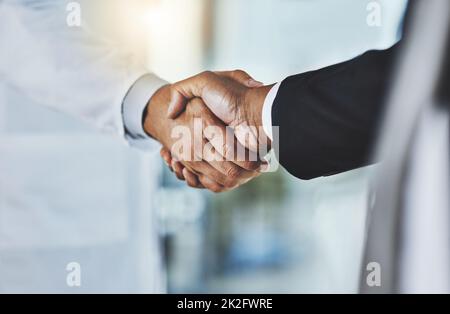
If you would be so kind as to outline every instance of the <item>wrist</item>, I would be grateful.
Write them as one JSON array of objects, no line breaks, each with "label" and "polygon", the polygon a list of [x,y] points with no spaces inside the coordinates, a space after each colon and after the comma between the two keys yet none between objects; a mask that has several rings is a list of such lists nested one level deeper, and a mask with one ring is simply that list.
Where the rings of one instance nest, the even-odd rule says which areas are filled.
[{"label": "wrist", "polygon": [[249,89],[246,96],[245,105],[245,115],[247,123],[251,126],[255,126],[258,131],[258,134],[263,131],[263,135],[266,135],[263,129],[263,109],[266,98],[271,89],[275,85],[271,85],[263,86],[262,87]]},{"label": "wrist", "polygon": [[163,125],[171,95],[170,85],[165,85],[156,91],[150,99],[147,104],[145,112],[145,116],[143,118],[143,128],[146,133],[151,137],[162,143],[163,135],[164,128],[162,127]]},{"label": "wrist", "polygon": [[260,87],[249,89],[246,95],[245,106],[245,114],[248,122],[249,122],[254,126],[259,127],[263,124],[262,120],[262,116],[263,106],[267,95],[273,86],[274,85],[269,85]]}]

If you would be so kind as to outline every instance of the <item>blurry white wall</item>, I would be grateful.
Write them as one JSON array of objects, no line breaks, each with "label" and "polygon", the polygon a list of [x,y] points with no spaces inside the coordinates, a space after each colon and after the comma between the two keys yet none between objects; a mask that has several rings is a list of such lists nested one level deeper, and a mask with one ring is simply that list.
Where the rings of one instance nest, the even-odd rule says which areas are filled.
[{"label": "blurry white wall", "polygon": [[145,15],[146,26],[148,30],[148,53],[147,58],[149,67],[155,72],[167,80],[179,80],[195,74],[200,71],[204,65],[204,47],[206,39],[205,36],[208,25],[206,25],[208,16],[209,0],[197,0],[193,1],[179,0],[153,0],[150,4]]},{"label": "blurry white wall", "polygon": [[[256,77],[267,82],[277,81],[287,76],[328,65],[351,58],[368,49],[388,47],[396,40],[399,20],[404,11],[406,0],[342,0],[338,1],[328,0],[216,0],[217,5],[214,22],[217,31],[214,38],[215,46],[214,54],[215,58],[214,67],[223,68],[245,68]],[[369,27],[366,22],[369,12],[366,7],[373,2],[381,4],[381,27]]]}]

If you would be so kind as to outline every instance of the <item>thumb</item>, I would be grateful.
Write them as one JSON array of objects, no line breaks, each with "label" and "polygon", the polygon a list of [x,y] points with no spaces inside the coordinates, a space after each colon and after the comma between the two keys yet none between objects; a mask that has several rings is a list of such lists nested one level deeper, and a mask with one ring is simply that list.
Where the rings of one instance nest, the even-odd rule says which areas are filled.
[{"label": "thumb", "polygon": [[171,99],[168,108],[167,114],[168,118],[173,119],[177,118],[177,116],[181,114],[185,109],[186,105],[188,101],[182,94],[175,89],[173,89],[171,93]]},{"label": "thumb", "polygon": [[208,83],[216,78],[215,74],[208,71],[206,71],[197,75],[171,85],[171,100],[168,109],[167,116],[172,119],[176,118],[185,108],[188,101],[193,98],[198,97],[202,98],[203,90]]},{"label": "thumb", "polygon": [[217,75],[227,77],[236,81],[250,88],[260,87],[264,85],[262,82],[256,80],[246,72],[242,70],[235,70],[233,71],[219,71],[215,72]]}]

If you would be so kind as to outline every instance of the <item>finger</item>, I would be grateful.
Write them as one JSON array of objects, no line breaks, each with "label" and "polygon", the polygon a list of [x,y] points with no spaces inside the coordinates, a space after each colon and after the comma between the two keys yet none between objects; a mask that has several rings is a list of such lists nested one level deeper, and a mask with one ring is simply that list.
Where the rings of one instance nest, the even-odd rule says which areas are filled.
[{"label": "finger", "polygon": [[183,161],[183,166],[189,170],[192,174],[196,175],[199,182],[199,186],[200,186],[209,190],[216,193],[222,192],[228,190],[225,186],[217,181],[223,181],[224,177],[216,170],[212,166],[207,163],[203,161],[189,162]]},{"label": "finger", "polygon": [[231,141],[228,137],[223,144],[220,139],[215,138],[209,139],[209,145],[211,145],[219,156],[222,156],[222,160],[229,161],[235,164],[241,168],[248,171],[255,171],[259,169],[261,165],[261,162],[255,152],[251,151],[246,148],[231,134]]},{"label": "finger", "polygon": [[184,168],[182,172],[182,173],[185,178],[188,185],[189,186],[193,188],[201,188],[201,185],[196,175],[191,172],[186,168]]},{"label": "finger", "polygon": [[256,80],[243,70],[236,70],[232,71],[220,71],[214,72],[220,76],[224,76],[234,80],[246,86],[251,88],[260,87],[264,85],[262,82]]},{"label": "finger", "polygon": [[183,166],[187,168],[193,173],[197,175],[200,178],[201,175],[207,176],[207,177],[217,183],[223,186],[225,186],[225,184],[230,184],[230,182],[225,174],[222,173],[216,169],[211,165],[208,163],[204,161],[183,161]]},{"label": "finger", "polygon": [[183,174],[183,170],[184,166],[179,162],[174,160],[172,160],[171,166],[175,173],[176,177],[180,180],[184,181],[185,179],[185,178]]},{"label": "finger", "polygon": [[172,162],[172,157],[170,151],[169,151],[165,148],[161,148],[160,153],[161,156],[164,161],[169,169],[172,171],[173,171],[171,164]]},{"label": "finger", "polygon": [[[201,183],[199,179],[199,177],[200,173],[195,170],[191,168],[189,164],[181,162],[185,169],[187,169],[188,173],[189,173],[188,176],[190,175],[195,176],[196,179],[198,183],[197,187],[200,189],[205,189],[205,188]],[[187,179],[185,175],[183,172],[183,176]]]},{"label": "finger", "polygon": [[[211,160],[205,159],[211,166],[221,173],[225,175],[225,181],[220,183],[227,187],[233,188],[248,181],[253,178],[259,175],[259,172],[253,171],[249,171],[239,166],[233,161],[223,161],[223,157],[219,155]],[[208,141],[205,145],[207,150],[209,145],[210,150],[215,150]],[[215,154],[218,155],[216,151]]]},{"label": "finger", "polygon": [[[257,154],[246,149],[235,137],[232,130],[224,125],[223,122],[216,117],[212,114],[205,115],[203,120],[204,124],[204,130],[203,134],[210,144],[204,143],[208,149],[211,144],[215,151],[216,152],[212,152],[212,159],[221,161],[229,161],[246,170],[251,171],[255,171],[259,169],[261,164],[257,157]],[[210,150],[206,151],[210,153]]]},{"label": "finger", "polygon": [[223,186],[220,184],[209,178],[205,175],[200,175],[199,178],[200,183],[207,189],[215,193],[218,193],[227,191],[227,189]]},{"label": "finger", "polygon": [[203,91],[208,83],[214,80],[217,80],[217,76],[212,72],[206,71],[197,75],[182,81],[172,84],[171,87],[172,92],[171,99],[168,109],[168,117],[172,119],[176,118],[180,113],[184,111],[186,105],[189,100],[195,97],[203,97]]}]

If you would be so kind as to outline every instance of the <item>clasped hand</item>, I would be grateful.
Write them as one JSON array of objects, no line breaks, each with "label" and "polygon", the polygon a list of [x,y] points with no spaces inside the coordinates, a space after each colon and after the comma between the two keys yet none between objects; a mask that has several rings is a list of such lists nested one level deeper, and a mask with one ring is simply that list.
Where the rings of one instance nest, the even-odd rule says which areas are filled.
[{"label": "clasped hand", "polygon": [[185,180],[189,186],[196,188],[205,188],[215,192],[221,192],[233,189],[260,175],[268,167],[262,158],[270,149],[270,141],[265,134],[262,127],[262,106],[270,87],[252,79],[245,71],[236,70],[227,72],[205,72],[174,84],[167,85],[158,90],[149,102],[144,120],[144,130],[162,144],[161,155],[169,167],[180,180]]}]

